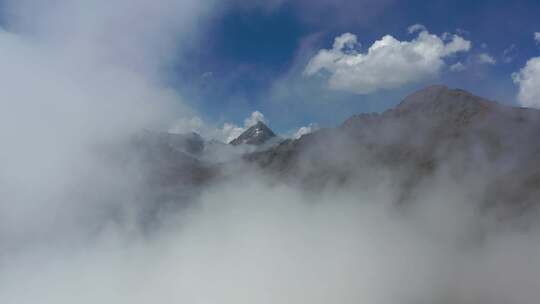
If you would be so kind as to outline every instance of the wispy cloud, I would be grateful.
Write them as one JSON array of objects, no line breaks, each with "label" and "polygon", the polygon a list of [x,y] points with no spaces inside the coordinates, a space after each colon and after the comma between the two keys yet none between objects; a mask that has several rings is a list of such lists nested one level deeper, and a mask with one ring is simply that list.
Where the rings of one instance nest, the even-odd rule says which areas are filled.
[{"label": "wispy cloud", "polygon": [[179,94],[167,85],[161,72],[174,61],[182,44],[196,29],[195,23],[205,16],[210,4],[201,4],[197,1],[167,0],[153,2],[137,1],[97,1],[40,0],[36,1],[19,0],[3,2],[3,10],[14,12],[0,31],[0,82],[3,88],[0,92],[0,136],[2,140],[0,183],[0,242],[9,247],[27,245],[33,241],[46,242],[90,234],[113,216],[105,211],[115,209],[121,213],[125,204],[135,201],[133,197],[140,179],[139,168],[131,168],[121,174],[119,162],[114,162],[106,152],[125,142],[142,129],[164,128],[174,117],[191,113]]},{"label": "wispy cloud", "polygon": [[450,70],[454,72],[460,72],[466,70],[466,66],[461,62],[458,62],[450,66]]},{"label": "wispy cloud", "polygon": [[477,59],[480,64],[487,64],[492,65],[496,64],[496,60],[492,56],[487,53],[482,53],[477,56]]},{"label": "wispy cloud", "polygon": [[503,61],[506,63],[510,63],[514,60],[517,55],[517,47],[515,44],[511,44],[510,46],[503,50]]}]

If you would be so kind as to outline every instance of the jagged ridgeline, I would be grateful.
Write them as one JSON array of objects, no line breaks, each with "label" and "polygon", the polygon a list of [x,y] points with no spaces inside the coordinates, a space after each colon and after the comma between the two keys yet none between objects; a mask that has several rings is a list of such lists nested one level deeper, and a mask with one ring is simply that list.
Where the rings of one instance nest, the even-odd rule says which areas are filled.
[{"label": "jagged ridgeline", "polygon": [[[486,205],[508,207],[520,212],[537,203],[540,193],[540,111],[532,109],[506,106],[474,95],[466,91],[439,86],[432,86],[408,96],[395,108],[379,113],[354,115],[338,127],[320,130],[297,139],[279,140],[274,144],[241,154],[244,163],[261,168],[263,173],[278,177],[281,182],[298,184],[313,189],[321,189],[328,185],[345,186],[354,182],[360,189],[374,185],[382,174],[388,175],[402,193],[395,199],[399,204],[414,199],[415,188],[428,183],[434,177],[444,174],[453,179],[474,184],[476,194],[485,201]],[[193,171],[187,175],[198,177],[198,182],[213,180],[223,168],[239,165],[239,159],[219,164],[206,162],[193,153],[187,151],[208,149],[208,143],[190,140],[184,142],[190,147],[195,141],[197,148],[180,148],[182,140],[178,139],[174,145],[166,140],[159,142],[172,148],[163,150],[168,152],[167,176],[178,178],[171,183],[185,182],[186,169]],[[233,147],[247,145],[260,146],[278,137],[263,123],[259,122],[230,143]],[[180,172],[170,173],[171,168],[179,168]],[[188,164],[180,165],[175,162]]]},{"label": "jagged ridgeline", "polygon": [[254,145],[261,145],[266,142],[275,137],[276,137],[275,133],[267,126],[262,122],[258,121],[255,125],[249,128],[238,137],[230,142],[231,145],[239,145],[243,144]]}]

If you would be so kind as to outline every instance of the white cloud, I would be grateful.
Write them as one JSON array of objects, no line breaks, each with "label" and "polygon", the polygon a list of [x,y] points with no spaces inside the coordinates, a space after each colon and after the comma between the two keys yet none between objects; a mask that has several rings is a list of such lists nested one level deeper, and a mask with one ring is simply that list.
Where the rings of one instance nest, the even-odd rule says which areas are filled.
[{"label": "white cloud", "polygon": [[[518,72],[512,74],[512,78],[514,82],[519,88],[517,99],[520,105],[525,107],[540,108],[540,57],[533,57],[527,61],[526,65]],[[535,42],[540,43],[540,32],[534,32]]]},{"label": "white cloud", "polygon": [[466,70],[466,66],[462,63],[460,62],[458,62],[450,66],[450,70],[454,72],[458,72]]},{"label": "white cloud", "polygon": [[482,53],[478,55],[477,59],[480,64],[487,64],[492,65],[496,64],[496,60],[490,55],[486,53]]},{"label": "white cloud", "polygon": [[247,128],[248,128],[260,122],[266,123],[265,117],[264,116],[261,112],[257,111],[254,111],[250,116],[244,120],[244,127]]},{"label": "white cloud", "polygon": [[421,24],[414,24],[408,28],[408,33],[411,34],[418,32],[426,31],[427,30],[425,26]]},{"label": "white cloud", "polygon": [[513,80],[519,87],[519,91],[517,99],[520,105],[527,107],[540,108],[540,57],[530,58],[526,64],[520,71],[512,75]]},{"label": "white cloud", "polygon": [[307,126],[304,126],[300,128],[294,133],[292,137],[295,139],[298,139],[304,135],[309,134],[319,129],[318,125],[312,123]]},{"label": "white cloud", "polygon": [[357,51],[349,52],[344,48],[353,49],[358,47],[357,36],[348,32],[336,38],[332,49],[322,49],[310,60],[304,71],[304,76],[312,76],[321,71],[329,72],[328,84],[331,89],[345,91],[360,94],[368,94],[378,90],[396,88],[408,83],[416,82],[436,75],[445,65],[444,58],[448,57],[460,52],[467,52],[471,47],[471,42],[457,35],[448,38],[449,42],[444,41],[441,37],[431,34],[419,25],[414,25],[408,30],[413,32],[420,31],[417,37],[410,41],[400,41],[389,35],[383,37],[368,48],[367,52],[363,53]]},{"label": "white cloud", "polygon": [[[450,39],[449,43],[443,45],[443,50],[441,54],[442,56],[440,57],[445,57],[453,55],[460,52],[465,52],[470,50],[471,46],[471,42],[457,35],[453,35]],[[435,35],[431,35],[433,39],[434,38],[439,38]],[[435,40],[432,46],[436,46],[435,42],[439,42]],[[427,30],[424,35],[428,35]]]},{"label": "white cloud", "polygon": [[228,143],[240,136],[246,129],[241,127],[239,127],[231,123],[225,123],[222,128],[216,130],[216,135],[213,139],[219,140],[223,142]]},{"label": "white cloud", "polygon": [[218,128],[216,134],[220,136],[214,138],[227,143],[235,139],[239,136],[245,131],[259,122],[267,123],[266,119],[262,113],[258,111],[253,111],[251,115],[244,120],[244,126],[240,127],[232,123],[225,123],[222,128],[219,129]]}]

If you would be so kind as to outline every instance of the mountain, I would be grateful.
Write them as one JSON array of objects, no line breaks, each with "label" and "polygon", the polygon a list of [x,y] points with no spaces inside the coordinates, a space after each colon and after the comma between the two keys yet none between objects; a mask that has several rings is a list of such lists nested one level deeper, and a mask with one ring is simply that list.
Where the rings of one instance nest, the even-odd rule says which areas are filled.
[{"label": "mountain", "polygon": [[162,186],[172,186],[201,184],[211,179],[215,174],[215,168],[200,159],[203,155],[205,144],[204,140],[196,133],[176,134],[160,132],[145,131],[136,135],[132,140],[128,149],[131,158],[135,159],[140,165],[142,170],[146,170],[149,183]]},{"label": "mountain", "polygon": [[192,155],[199,155],[204,151],[205,145],[203,138],[198,134],[194,132],[183,134],[179,134],[165,133],[164,135],[168,144],[175,149]]},{"label": "mountain", "polygon": [[482,197],[488,207],[511,208],[517,212],[537,203],[540,199],[540,110],[506,106],[480,97],[459,89],[450,89],[444,86],[430,86],[407,97],[396,107],[381,113],[354,115],[337,128],[320,130],[296,140],[288,140],[266,150],[244,156],[247,161],[284,180],[300,184],[315,190],[330,185],[346,185],[352,182],[358,183],[358,188],[374,186],[379,176],[389,175],[399,190],[395,202],[402,203],[414,199],[416,189],[424,187],[433,180],[442,176],[454,183],[471,183],[466,186],[475,195]]},{"label": "mountain", "polygon": [[175,151],[193,156],[199,155],[203,152],[205,145],[203,138],[197,133],[193,132],[181,134],[162,132],[155,132],[146,130],[136,135],[133,141],[138,144],[143,144],[149,147],[157,148],[160,147],[175,150]]},{"label": "mountain", "polygon": [[262,122],[260,120],[259,122],[245,131],[237,138],[231,141],[230,144],[235,146],[244,144],[251,145],[259,146],[268,141],[276,136],[272,130]]},{"label": "mountain", "polygon": [[405,204],[415,201],[420,190],[444,183],[456,186],[460,193],[466,188],[465,196],[475,197],[475,201],[482,201],[485,208],[498,210],[502,214],[525,214],[540,202],[540,110],[506,106],[459,89],[453,89],[443,86],[432,86],[409,95],[394,108],[378,113],[353,115],[337,128],[322,129],[297,139],[281,140],[261,121],[249,129],[229,144],[206,142],[195,134],[179,135],[147,132],[137,136],[132,145],[135,157],[151,174],[147,174],[150,187],[157,187],[155,193],[161,196],[162,189],[167,189],[167,196],[158,200],[174,202],[176,197],[194,189],[200,190],[210,182],[217,181],[226,173],[227,180],[246,171],[240,163],[255,167],[264,174],[275,177],[281,182],[308,189],[313,193],[332,187],[351,187],[360,193],[365,189],[380,187],[381,181],[391,184],[395,204]]}]

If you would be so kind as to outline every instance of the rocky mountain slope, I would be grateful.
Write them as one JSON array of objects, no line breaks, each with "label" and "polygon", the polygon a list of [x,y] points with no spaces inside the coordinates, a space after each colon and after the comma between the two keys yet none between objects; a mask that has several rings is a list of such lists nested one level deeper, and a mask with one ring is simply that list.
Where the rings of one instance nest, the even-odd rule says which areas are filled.
[{"label": "rocky mountain slope", "polygon": [[373,185],[378,176],[388,173],[401,191],[396,200],[402,202],[413,199],[416,188],[428,184],[430,180],[443,175],[452,180],[470,184],[471,193],[482,198],[486,205],[512,209],[518,212],[538,202],[540,195],[540,110],[505,106],[458,89],[453,90],[443,86],[432,86],[408,96],[396,108],[380,113],[354,115],[336,129],[326,129],[304,136],[298,140],[289,140],[265,151],[246,155],[246,160],[281,178],[299,182],[314,189],[330,184],[346,184],[353,181],[361,187]]},{"label": "rocky mountain slope", "polygon": [[[258,168],[259,172],[275,177],[281,182],[300,185],[316,192],[327,187],[340,187],[353,186],[356,191],[375,186],[382,181],[390,182],[396,191],[395,204],[414,200],[418,189],[429,187],[432,181],[444,179],[451,183],[461,184],[460,189],[468,189],[467,195],[484,202],[485,206],[511,210],[520,213],[536,205],[540,197],[540,110],[506,106],[482,98],[465,91],[441,86],[432,86],[408,96],[396,107],[381,113],[354,115],[338,127],[320,130],[297,139],[267,144],[278,137],[261,121],[227,145],[203,141],[198,135],[144,134],[134,141],[139,158],[152,173],[152,183],[176,193],[186,185],[200,187],[225,174],[243,174],[231,169],[241,164]],[[232,156],[217,162],[210,161],[205,155],[222,155],[225,148]],[[250,146],[259,148],[248,150],[239,148]]]},{"label": "rocky mountain slope", "polygon": [[258,121],[255,125],[252,126],[242,133],[239,137],[235,139],[230,142],[231,145],[239,145],[243,144],[252,145],[257,145],[255,146],[261,145],[275,137],[276,137],[275,133],[262,122]]}]

